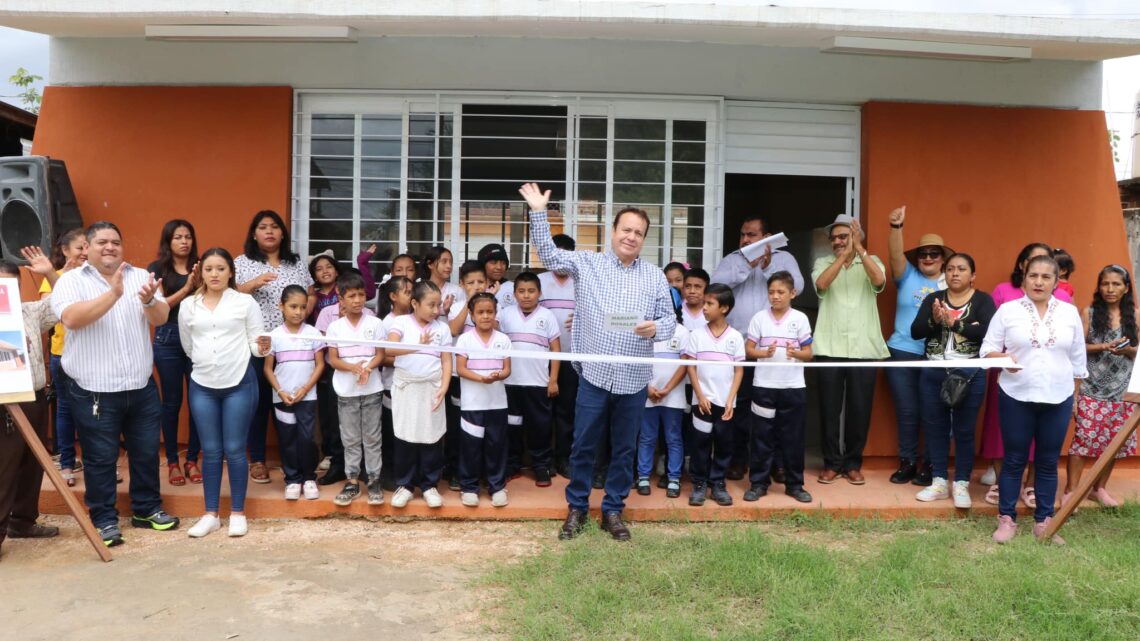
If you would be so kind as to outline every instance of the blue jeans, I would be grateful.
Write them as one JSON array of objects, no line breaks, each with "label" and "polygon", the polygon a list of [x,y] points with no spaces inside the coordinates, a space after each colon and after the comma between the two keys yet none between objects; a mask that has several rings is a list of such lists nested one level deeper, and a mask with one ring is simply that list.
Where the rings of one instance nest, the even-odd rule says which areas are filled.
[{"label": "blue jeans", "polygon": [[60,468],[65,469],[74,469],[76,456],[75,446],[76,440],[76,426],[72,419],[67,387],[64,383],[66,378],[62,373],[61,356],[51,354],[50,359],[50,369],[52,380],[56,390],[55,401],[56,407],[55,426],[56,450],[60,457]]},{"label": "blue jeans", "polygon": [[565,493],[570,509],[585,511],[589,509],[589,501],[596,458],[602,436],[609,427],[611,456],[605,484],[605,496],[602,503],[602,512],[621,512],[633,483],[634,454],[647,396],[646,387],[633,394],[615,394],[595,386],[581,376],[576,403],[574,433],[570,459],[570,480]]},{"label": "blue jeans", "polygon": [[[168,465],[178,463],[178,436],[179,420],[183,399],[183,385],[189,380],[192,369],[191,361],[182,349],[177,322],[173,322],[156,327],[153,346],[154,362],[158,374],[162,400],[162,436]],[[186,458],[187,462],[197,462],[200,449],[199,439],[194,422],[193,414],[189,412],[189,431],[188,446]]]},{"label": "blue jeans", "polygon": [[1054,515],[1054,505],[1057,486],[1057,465],[1072,413],[1073,397],[1057,404],[1016,401],[999,388],[999,407],[1004,454],[999,481],[999,513],[1016,519],[1016,506],[1020,493],[1022,475],[1027,464],[1031,445],[1036,441],[1035,482],[1037,505],[1034,515],[1036,523]]},{"label": "blue jeans", "polygon": [[638,464],[638,476],[649,477],[653,466],[654,456],[659,434],[663,430],[667,451],[667,479],[672,480],[680,480],[684,454],[684,447],[682,435],[682,421],[684,414],[683,409],[657,406],[645,408],[640,434],[637,458]]},{"label": "blue jeans", "polygon": [[[955,473],[953,481],[969,481],[973,466],[975,451],[975,432],[978,415],[986,393],[986,372],[974,368],[954,369],[933,369],[921,369],[920,389],[922,402],[921,415],[926,434],[926,442],[930,454],[928,461],[932,464],[934,477],[948,479],[949,451],[952,435],[955,443]],[[940,397],[941,385],[951,370],[967,376],[973,375],[966,395],[958,407],[951,409],[943,403]]]},{"label": "blue jeans", "polygon": [[[919,368],[883,368],[894,403],[898,436],[899,458],[912,463],[916,462],[920,437],[920,375],[923,370]],[[925,361],[924,355],[912,353],[889,347],[890,361]],[[923,459],[929,461],[929,443],[924,446]]]},{"label": "blue jeans", "polygon": [[249,465],[246,455],[246,445],[251,416],[258,403],[259,394],[256,377],[251,364],[240,383],[232,388],[218,389],[203,387],[191,379],[189,390],[189,402],[191,410],[197,417],[196,425],[201,440],[203,459],[202,470],[206,512],[217,513],[219,508],[223,454],[226,460],[231,492],[231,512],[242,512],[248,483]]},{"label": "blue jeans", "polygon": [[127,450],[129,466],[129,490],[132,513],[148,517],[161,507],[158,467],[158,457],[161,409],[157,389],[152,377],[142,389],[120,392],[102,393],[85,390],[69,377],[67,385],[72,412],[84,454],[85,499],[93,524],[98,528],[117,523],[118,514],[115,506],[117,495],[116,468],[121,442]]}]

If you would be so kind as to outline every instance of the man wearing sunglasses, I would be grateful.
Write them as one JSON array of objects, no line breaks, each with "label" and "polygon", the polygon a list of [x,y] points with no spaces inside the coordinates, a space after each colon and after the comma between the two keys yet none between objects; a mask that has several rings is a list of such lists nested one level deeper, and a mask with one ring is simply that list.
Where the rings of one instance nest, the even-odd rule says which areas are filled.
[{"label": "man wearing sunglasses", "polygon": [[819,300],[819,311],[813,346],[817,361],[835,363],[835,367],[821,368],[818,375],[824,466],[818,480],[822,483],[833,483],[842,475],[855,485],[865,484],[865,478],[861,471],[863,451],[867,440],[877,368],[843,367],[846,362],[884,359],[890,356],[882,336],[875,298],[885,288],[886,278],[883,263],[878,257],[869,255],[863,244],[860,222],[842,213],[826,228],[834,254],[817,259],[811,272]]},{"label": "man wearing sunglasses", "polygon": [[[911,326],[924,300],[929,294],[947,288],[943,270],[947,258],[954,253],[938,234],[925,234],[920,238],[917,246],[904,252],[904,224],[906,217],[906,206],[895,208],[888,216],[889,228],[888,243],[891,272],[897,291],[894,331],[887,340],[891,361],[918,361],[924,359],[925,347],[923,341],[912,339]],[[900,461],[898,470],[890,477],[891,483],[929,486],[933,482],[928,448],[919,449],[920,433],[920,416],[919,375],[922,370],[915,368],[888,368],[885,373],[895,406]]]}]

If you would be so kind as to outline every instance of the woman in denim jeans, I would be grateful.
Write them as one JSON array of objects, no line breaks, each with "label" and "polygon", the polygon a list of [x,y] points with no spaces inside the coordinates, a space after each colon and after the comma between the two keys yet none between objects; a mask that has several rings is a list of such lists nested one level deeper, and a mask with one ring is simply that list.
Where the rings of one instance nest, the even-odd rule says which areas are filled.
[{"label": "woman in denim jeans", "polygon": [[220,529],[219,508],[223,457],[227,464],[231,498],[229,536],[242,536],[247,532],[244,504],[249,478],[249,464],[246,454],[246,445],[251,419],[259,400],[258,382],[251,362],[253,357],[264,358],[270,351],[270,338],[263,335],[263,318],[254,297],[236,291],[234,261],[225,249],[215,247],[205,251],[195,272],[202,285],[181,307],[178,320],[181,344],[194,366],[189,387],[189,404],[195,416],[203,451],[205,514],[187,533],[192,537],[202,537]]},{"label": "woman in denim jeans", "polygon": [[[891,361],[923,361],[925,350],[923,342],[911,337],[911,326],[923,302],[929,295],[946,288],[942,273],[946,258],[954,252],[944,245],[941,236],[934,234],[924,234],[916,247],[904,252],[903,227],[907,211],[905,206],[894,209],[888,216],[890,227],[888,242],[891,271],[897,290],[894,330],[887,342]],[[900,484],[930,485],[932,477],[928,444],[923,453],[927,460],[924,465],[919,457],[920,423],[920,368],[886,368],[884,372],[894,401],[899,445],[899,467],[890,478],[891,483]]]},{"label": "woman in denim jeans", "polygon": [[183,386],[188,382],[192,369],[191,361],[181,347],[178,326],[178,314],[181,301],[199,286],[192,277],[199,258],[195,230],[190,222],[176,218],[166,223],[162,229],[157,257],[147,268],[160,283],[170,310],[167,322],[155,329],[153,349],[155,367],[159,376],[162,402],[162,434],[168,466],[168,480],[172,486],[183,486],[188,478],[191,483],[202,483],[202,476],[197,464],[200,446],[192,412],[189,417],[189,436],[184,475],[179,463],[179,447],[178,436],[179,420],[183,399]]},{"label": "woman in denim jeans", "polygon": [[[925,428],[933,476],[931,485],[916,494],[917,501],[932,501],[953,498],[955,508],[970,508],[969,479],[973,467],[975,426],[985,395],[986,378],[979,368],[938,369],[920,369],[921,420]],[[955,253],[946,262],[945,275],[948,289],[927,296],[910,328],[913,338],[925,340],[926,360],[947,361],[976,358],[996,308],[991,297],[973,286],[976,271],[974,259],[967,254]],[[969,378],[965,395],[956,407],[949,406],[940,398],[942,385],[952,372]],[[952,488],[948,481],[949,451],[952,432],[955,445],[955,471]]]}]

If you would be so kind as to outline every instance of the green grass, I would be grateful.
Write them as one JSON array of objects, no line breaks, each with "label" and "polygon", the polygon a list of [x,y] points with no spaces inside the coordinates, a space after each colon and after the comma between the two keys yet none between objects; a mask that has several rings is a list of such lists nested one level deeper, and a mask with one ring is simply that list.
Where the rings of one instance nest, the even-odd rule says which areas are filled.
[{"label": "green grass", "polygon": [[842,520],[804,515],[761,523],[636,525],[632,544],[618,544],[594,528],[573,542],[553,542],[537,555],[499,567],[480,581],[494,596],[484,616],[492,631],[510,638],[531,640],[620,639],[679,641],[694,639],[815,639],[831,641],[870,639],[1037,640],[1140,639],[1140,506],[1128,505],[1112,514],[1088,509],[1070,521],[1062,531],[1069,544],[1064,547],[1037,544],[1023,522],[1018,538],[1003,547],[989,542],[993,518],[952,521]]}]

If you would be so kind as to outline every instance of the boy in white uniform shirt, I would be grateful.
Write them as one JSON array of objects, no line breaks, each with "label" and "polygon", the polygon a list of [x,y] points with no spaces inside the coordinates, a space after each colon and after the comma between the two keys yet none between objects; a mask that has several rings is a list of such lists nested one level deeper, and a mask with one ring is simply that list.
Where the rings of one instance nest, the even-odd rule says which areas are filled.
[{"label": "boy in white uniform shirt", "polygon": [[[550,486],[552,399],[559,394],[558,379],[561,362],[533,359],[518,359],[513,363],[511,378],[506,382],[509,403],[508,426],[510,449],[508,457],[508,476],[513,478],[520,468],[524,440],[530,454],[536,485],[540,487]],[[515,281],[515,305],[503,309],[499,314],[500,329],[510,338],[514,349],[522,351],[560,352],[561,332],[557,318],[550,310],[538,305],[541,293],[539,277],[528,271],[520,273]]]},{"label": "boy in white uniform shirt", "polygon": [[[559,391],[553,402],[555,471],[565,478],[569,478],[568,463],[572,441],[578,383],[578,375],[569,362],[560,368],[556,377]],[[560,330],[560,348],[563,353],[573,352],[571,341],[571,326],[576,304],[575,299],[575,282],[573,276],[549,271],[539,275],[541,293],[540,305],[553,313],[558,322]],[[576,246],[574,239],[565,234],[557,234],[551,238],[557,248],[573,252]]]},{"label": "boy in white uniform shirt", "polygon": [[464,350],[454,356],[463,391],[461,398],[461,427],[459,465],[461,501],[467,507],[477,507],[480,478],[485,475],[494,507],[504,507],[508,502],[506,490],[508,441],[507,411],[508,403],[504,381],[511,375],[511,359],[500,354],[482,353],[478,350],[493,350],[500,352],[511,349],[511,341],[506,335],[495,329],[497,301],[492,293],[480,292],[471,297],[468,302],[470,316],[474,318],[475,328],[461,335],[456,342],[456,349]]},{"label": "boy in white uniform shirt", "polygon": [[[767,494],[777,447],[781,449],[785,472],[785,493],[801,502],[810,503],[813,497],[803,489],[804,447],[807,396],[803,367],[755,367],[751,407],[752,422],[751,435],[750,488],[744,495],[745,501],[755,501]],[[746,346],[746,356],[759,361],[809,361],[812,357],[812,337],[809,319],[802,312],[790,308],[791,301],[796,295],[793,276],[787,271],[778,271],[768,278],[768,297],[770,308],[756,313],[750,322]]]},{"label": "boy in white uniform shirt", "polygon": [[[743,377],[743,368],[714,365],[688,366],[688,374],[693,390],[693,440],[690,466],[693,488],[689,501],[690,505],[699,506],[705,503],[707,488],[711,486],[713,500],[723,506],[731,505],[733,501],[725,486],[725,474],[732,457],[732,428],[737,394]],[[745,360],[744,337],[728,324],[726,318],[735,303],[731,289],[721,284],[713,284],[706,290],[704,312],[709,324],[704,328],[691,332],[688,345],[682,357],[687,359],[741,362]]]},{"label": "boy in white uniform shirt", "polygon": [[[361,474],[361,443],[367,480],[369,505],[383,504],[383,491],[380,478],[382,437],[381,430],[382,386],[379,370],[385,350],[371,346],[330,342],[328,346],[328,361],[335,370],[332,383],[337,396],[341,439],[344,447],[346,483],[334,500],[336,505],[347,506],[360,494],[358,479]],[[363,279],[358,273],[347,272],[338,277],[339,304],[345,315],[330,325],[326,333],[327,338],[381,340],[383,332],[381,319],[363,313],[367,299]]]}]

